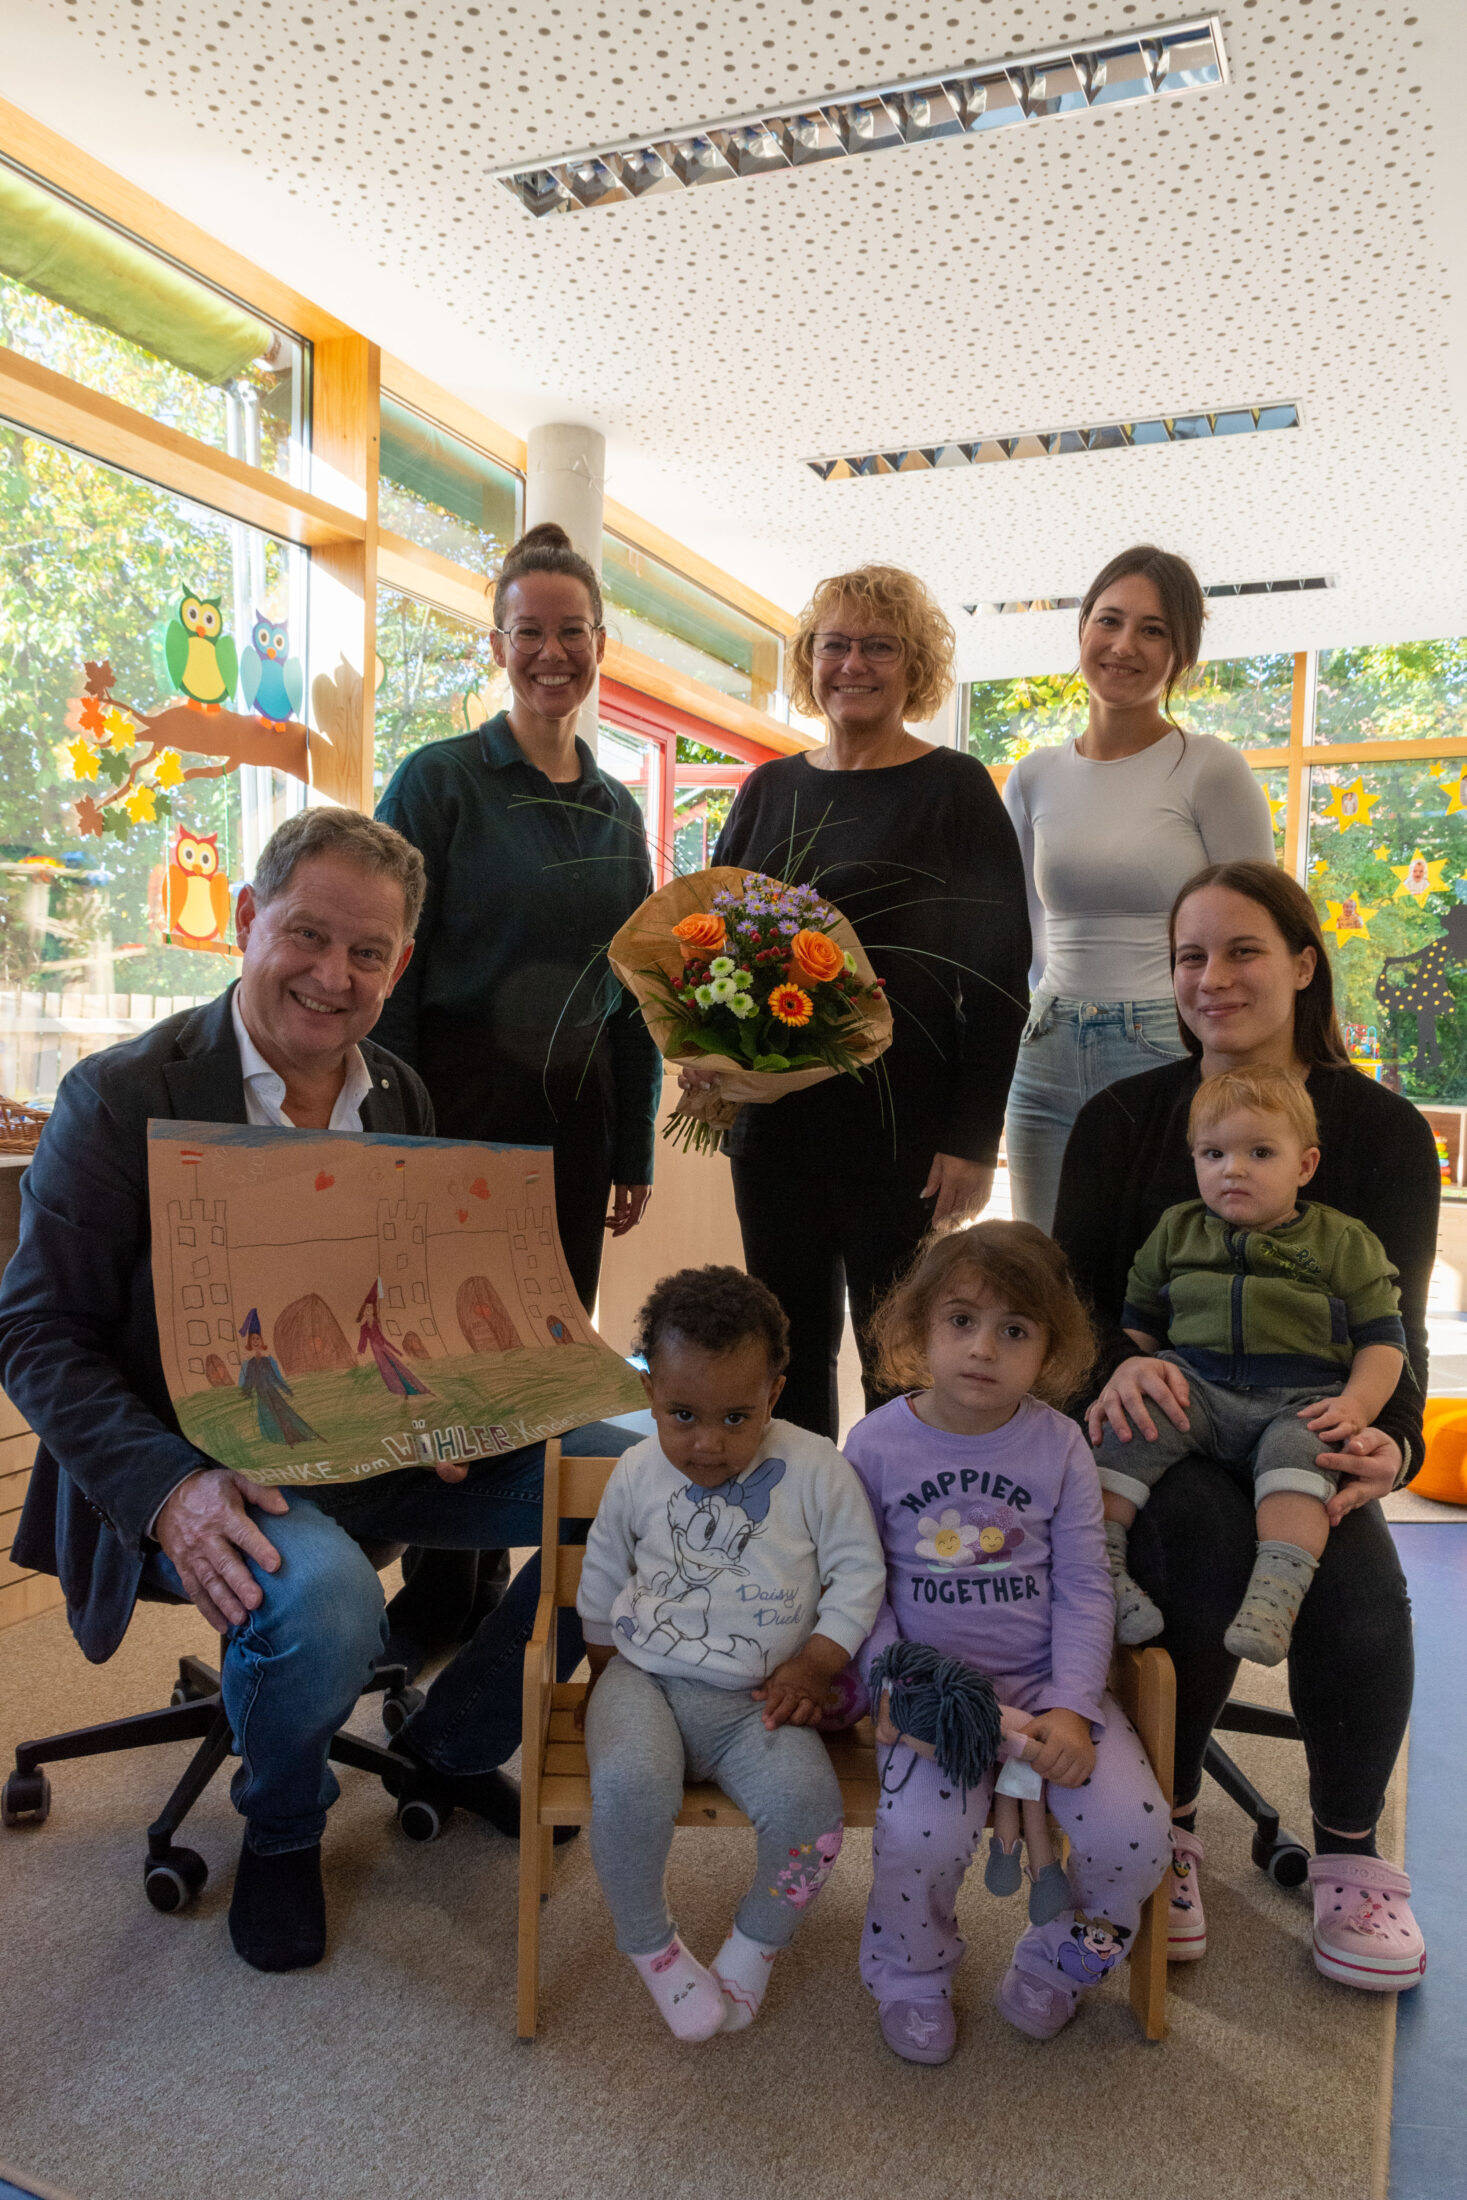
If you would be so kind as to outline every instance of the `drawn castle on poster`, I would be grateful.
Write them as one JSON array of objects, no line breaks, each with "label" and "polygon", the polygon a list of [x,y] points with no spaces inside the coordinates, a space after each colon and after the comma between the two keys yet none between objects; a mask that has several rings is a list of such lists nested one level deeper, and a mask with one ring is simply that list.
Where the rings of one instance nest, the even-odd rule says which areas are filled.
[{"label": "drawn castle on poster", "polygon": [[[240,1365],[237,1325],[256,1306],[276,1360],[287,1377],[356,1368],[359,1359],[350,1335],[356,1309],[375,1281],[382,1283],[379,1319],[386,1335],[407,1360],[429,1366],[434,1360],[597,1341],[564,1271],[550,1203],[530,1202],[497,1214],[486,1207],[482,1223],[470,1228],[471,1211],[457,1206],[432,1227],[429,1201],[377,1198],[375,1234],[266,1240],[252,1230],[247,1201],[236,1225],[231,1212],[240,1202],[196,1197],[167,1201],[171,1323],[178,1370],[186,1392],[236,1386]],[[349,1307],[339,1287],[343,1269],[361,1282]]]}]

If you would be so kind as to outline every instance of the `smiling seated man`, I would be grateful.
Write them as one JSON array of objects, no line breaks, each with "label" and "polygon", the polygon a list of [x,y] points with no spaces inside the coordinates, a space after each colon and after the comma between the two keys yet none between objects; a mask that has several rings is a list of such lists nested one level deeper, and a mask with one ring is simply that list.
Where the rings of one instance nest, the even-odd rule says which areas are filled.
[{"label": "smiling seated man", "polygon": [[[385,1635],[382,1588],[361,1545],[396,1540],[437,1548],[520,1547],[539,1540],[543,1447],[530,1446],[493,1461],[411,1468],[308,1494],[257,1485],[202,1456],[181,1433],[163,1375],[154,1310],[146,1137],[149,1117],[419,1136],[434,1133],[431,1103],[416,1073],[366,1038],[409,960],[425,885],[421,855],[395,831],[348,810],[321,807],[296,815],[273,834],[237,904],[240,979],[216,1000],[84,1060],[67,1074],[22,1186],[21,1239],[0,1287],[0,1385],[41,1440],[14,1552],[17,1563],[61,1577],[72,1630],[88,1659],[101,1663],[119,1647],[143,1581],[187,1596],[223,1638],[223,1692],[240,1761],[231,1794],[246,1826],[229,1916],[235,1950],[258,1970],[288,1970],[319,1962],[327,1942],[319,1850],[328,1808],[339,1792],[326,1751],[367,1680]],[[518,1833],[518,1794],[497,1768],[519,1746],[521,1661],[539,1591],[534,1560],[438,1679],[398,1739],[418,1789]],[[617,1455],[634,1440],[625,1430],[594,1423],[562,1439],[570,1453]],[[579,1630],[562,1632],[562,1671],[580,1658]]]}]

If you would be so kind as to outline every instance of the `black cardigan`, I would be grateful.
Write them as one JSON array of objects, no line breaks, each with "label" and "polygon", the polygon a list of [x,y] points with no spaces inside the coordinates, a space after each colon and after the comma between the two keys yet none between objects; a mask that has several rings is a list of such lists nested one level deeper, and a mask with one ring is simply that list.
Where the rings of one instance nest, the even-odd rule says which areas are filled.
[{"label": "black cardigan", "polygon": [[[1101,1352],[1091,1396],[1135,1347],[1119,1323],[1131,1261],[1165,1209],[1197,1195],[1186,1135],[1187,1115],[1201,1072],[1190,1058],[1121,1081],[1096,1095],[1081,1109],[1066,1147],[1053,1232],[1071,1262],[1077,1284],[1095,1316]],[[1377,1235],[1396,1268],[1409,1357],[1394,1393],[1375,1422],[1400,1445],[1409,1475],[1419,1468],[1423,1455],[1422,1410],[1427,1381],[1426,1301],[1437,1244],[1440,1174],[1433,1133],[1416,1107],[1352,1068],[1314,1068],[1307,1079],[1319,1122],[1321,1162],[1308,1197],[1355,1218]]]},{"label": "black cardigan", "polygon": [[810,1168],[818,1158],[854,1170],[897,1152],[924,1173],[935,1151],[988,1164],[995,1162],[1009,1085],[1027,1012],[1030,941],[1025,882],[1016,835],[985,767],[972,757],[938,748],[903,764],[867,771],[824,771],[795,756],[759,766],[742,787],[718,842],[714,861],[766,872],[787,883],[812,884],[849,918],[885,985],[894,1016],[893,1043],[872,1074],[842,1076],[771,1105],[745,1107],[725,1141],[729,1153],[777,1156]]}]

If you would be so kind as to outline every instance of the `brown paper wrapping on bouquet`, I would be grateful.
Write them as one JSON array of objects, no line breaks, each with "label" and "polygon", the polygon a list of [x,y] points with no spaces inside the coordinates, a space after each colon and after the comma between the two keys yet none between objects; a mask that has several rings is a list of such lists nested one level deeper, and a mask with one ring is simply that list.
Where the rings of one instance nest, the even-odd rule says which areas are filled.
[{"label": "brown paper wrapping on bouquet", "polygon": [[[689,914],[708,912],[720,891],[740,891],[751,878],[769,876],[734,866],[716,866],[674,880],[647,899],[619,930],[608,949],[611,968],[638,1001],[648,1028],[665,1060],[690,1063],[719,1077],[718,1089],[683,1094],[674,1115],[723,1131],[731,1126],[742,1104],[767,1104],[842,1074],[830,1065],[785,1072],[757,1072],[732,1057],[687,1050],[684,1035],[647,975],[654,971],[669,981],[683,972],[682,943],[673,936],[673,927]],[[847,1040],[850,1051],[864,1069],[892,1043],[892,1015],[888,1002],[879,994],[858,1011]],[[876,976],[850,922],[828,901],[835,920],[830,936],[855,959],[857,977],[869,988]]]}]

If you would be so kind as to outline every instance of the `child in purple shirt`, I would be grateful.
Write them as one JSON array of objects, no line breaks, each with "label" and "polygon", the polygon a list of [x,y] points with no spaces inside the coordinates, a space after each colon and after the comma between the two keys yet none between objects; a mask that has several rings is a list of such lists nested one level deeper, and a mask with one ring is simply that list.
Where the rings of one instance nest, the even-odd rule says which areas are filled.
[{"label": "child in purple shirt", "polygon": [[[996,1999],[1002,2015],[1031,2038],[1053,2037],[1075,2012],[1079,1991],[1105,1977],[1125,1955],[1143,1904],[1169,1864],[1168,1811],[1136,1734],[1106,1690],[1115,1622],[1097,1470],[1080,1430],[1035,1394],[1066,1397],[1081,1383],[1093,1357],[1090,1330],[1058,1247],[1030,1224],[985,1222],[932,1243],[877,1317],[883,1379],[921,1387],[866,1416],[843,1446],[865,1487],[887,1550],[887,1599],[858,1660],[864,1675],[879,1652],[898,1639],[924,1643],[981,1669],[1002,1701],[1029,1714],[1033,1772],[1048,1783],[1048,1808],[1071,1841],[1068,1869],[1073,1906],[1022,1936]],[[957,2044],[950,1983],[966,1948],[954,1916],[957,1893],[984,1830],[993,1778],[965,1794],[878,1718],[884,1793],[873,1839],[874,1878],[859,1961],[888,2045],[910,2062],[943,2063]]]}]

